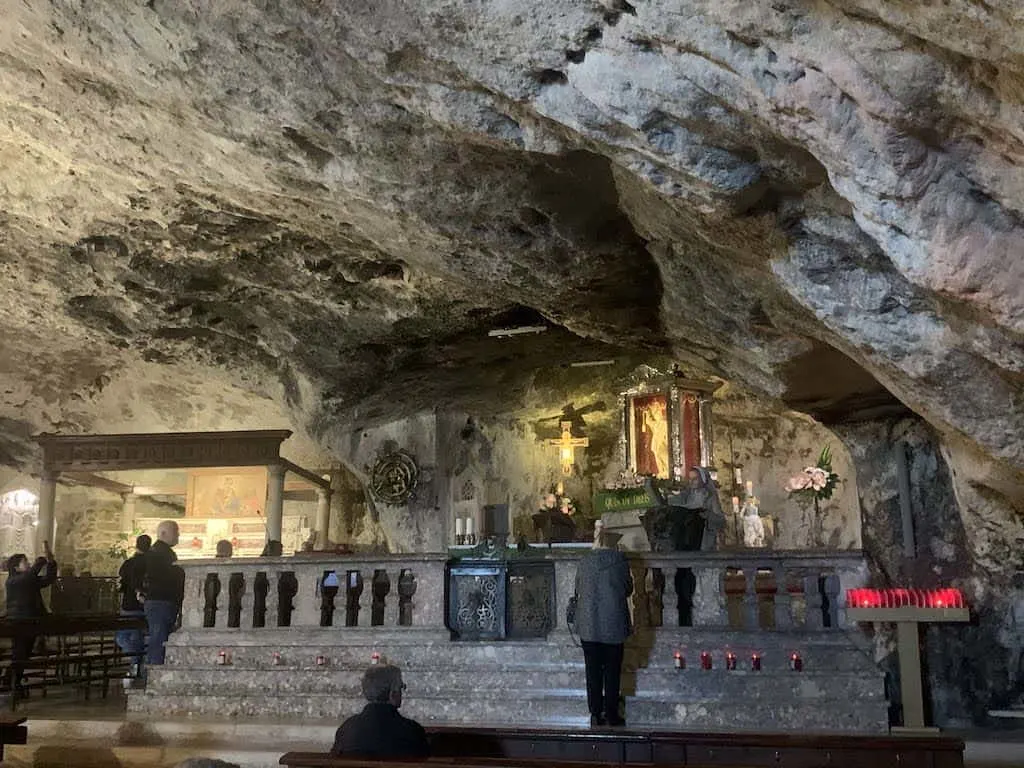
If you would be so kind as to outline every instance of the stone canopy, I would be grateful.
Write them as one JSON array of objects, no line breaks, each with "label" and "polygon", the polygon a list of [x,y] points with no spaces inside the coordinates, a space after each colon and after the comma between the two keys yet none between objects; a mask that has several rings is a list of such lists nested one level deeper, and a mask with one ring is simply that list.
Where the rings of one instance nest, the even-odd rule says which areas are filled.
[{"label": "stone canopy", "polygon": [[[574,3],[309,2],[192,4],[108,2],[11,6],[0,33],[2,188],[0,259],[4,332],[0,341],[0,464],[25,466],[32,458],[32,432],[297,425],[316,438],[436,405],[495,410],[523,405],[540,389],[586,382],[573,361],[671,356],[695,376],[716,375],[827,421],[915,412],[938,432],[962,503],[975,509],[1003,548],[1021,533],[1023,494],[1024,181],[1024,14],[1016,0],[930,5],[874,0],[822,3],[698,0]],[[495,340],[486,331],[525,324],[551,327],[537,336]]]}]

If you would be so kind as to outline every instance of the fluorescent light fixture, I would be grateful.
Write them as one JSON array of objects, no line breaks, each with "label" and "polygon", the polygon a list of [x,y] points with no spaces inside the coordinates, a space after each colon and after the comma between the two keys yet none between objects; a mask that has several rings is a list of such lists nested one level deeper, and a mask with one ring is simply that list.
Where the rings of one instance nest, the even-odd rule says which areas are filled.
[{"label": "fluorescent light fixture", "polygon": [[488,332],[488,337],[509,337],[517,335],[538,333],[545,332],[549,328],[546,326],[522,326],[520,327],[501,329],[495,329]]},{"label": "fluorescent light fixture", "polygon": [[579,368],[590,367],[594,367],[612,365],[616,362],[614,359],[609,359],[605,360],[586,361],[578,362],[573,362],[569,364],[569,367]]}]

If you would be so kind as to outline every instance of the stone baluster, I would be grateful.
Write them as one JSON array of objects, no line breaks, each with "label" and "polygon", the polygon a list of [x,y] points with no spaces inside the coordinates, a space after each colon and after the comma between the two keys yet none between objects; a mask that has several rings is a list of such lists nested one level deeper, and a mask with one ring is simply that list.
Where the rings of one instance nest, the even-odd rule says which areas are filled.
[{"label": "stone baluster", "polygon": [[443,562],[422,562],[418,567],[413,569],[416,581],[416,591],[413,598],[413,626],[426,627],[439,629],[444,627],[445,605],[445,568]]},{"label": "stone baluster", "polygon": [[824,577],[824,588],[826,607],[826,612],[829,628],[834,630],[846,626],[846,611],[840,591],[841,591],[840,577],[835,574],[829,574]]},{"label": "stone baluster", "polygon": [[805,628],[811,630],[821,630],[823,626],[823,603],[819,583],[819,574],[815,571],[803,578],[806,609]]},{"label": "stone baluster", "polygon": [[262,628],[267,626],[268,607],[270,591],[269,579],[265,571],[259,571],[254,574],[253,581],[253,588],[251,592],[251,613],[250,626],[254,628]]},{"label": "stone baluster", "polygon": [[680,618],[678,586],[678,570],[675,564],[670,564],[661,568],[664,585],[662,603],[663,607],[662,616],[662,626],[668,628],[676,628],[680,626]]},{"label": "stone baluster", "polygon": [[204,597],[203,591],[206,574],[196,569],[189,569],[187,573],[184,591],[184,598],[182,610],[182,626],[186,628],[203,628],[203,619]]},{"label": "stone baluster", "polygon": [[384,621],[383,626],[390,628],[399,626],[399,612],[400,606],[399,581],[401,573],[401,568],[387,573],[391,583],[390,592],[385,596],[384,613]]},{"label": "stone baluster", "polygon": [[373,581],[374,569],[370,568],[365,565],[359,565],[358,567],[363,588],[358,597],[358,620],[356,626],[366,627],[370,627],[372,623]]},{"label": "stone baluster", "polygon": [[399,603],[398,608],[400,626],[414,626],[420,618],[413,615],[415,605],[414,600],[417,589],[416,577],[411,569],[401,569],[399,573],[398,588]]},{"label": "stone baluster", "polygon": [[774,606],[774,621],[776,630],[786,630],[793,626],[791,599],[788,589],[788,579],[785,567],[780,563],[775,563],[772,567],[773,579],[775,583]]},{"label": "stone baluster", "polygon": [[202,611],[203,615],[202,624],[203,628],[223,628],[226,622],[225,611],[221,610],[222,606],[222,600],[221,596],[222,586],[218,572],[208,572],[203,583]]},{"label": "stone baluster", "polygon": [[[696,582],[693,600],[693,626],[720,627],[728,626],[728,617],[724,584],[724,567],[717,565],[700,567],[695,566],[693,570]],[[666,578],[666,586],[670,579]]]},{"label": "stone baluster", "polygon": [[747,562],[742,568],[745,584],[743,603],[744,627],[750,630],[757,630],[759,626],[759,612],[758,597],[756,587],[757,573],[758,569],[756,565]]},{"label": "stone baluster", "polygon": [[264,626],[269,628],[278,627],[278,622],[279,584],[278,586],[279,572],[277,568],[268,568],[266,572],[267,582],[267,592],[265,604],[265,621]]},{"label": "stone baluster", "polygon": [[230,628],[241,628],[243,600],[248,589],[247,580],[243,572],[233,572],[228,576],[227,595],[227,618],[226,625]]}]

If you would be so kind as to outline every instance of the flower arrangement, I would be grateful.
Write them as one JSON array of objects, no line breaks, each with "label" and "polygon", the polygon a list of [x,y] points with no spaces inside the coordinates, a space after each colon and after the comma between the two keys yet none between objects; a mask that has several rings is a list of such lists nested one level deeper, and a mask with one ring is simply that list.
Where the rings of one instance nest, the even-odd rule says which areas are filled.
[{"label": "flower arrangement", "polygon": [[826,445],[821,452],[815,466],[807,467],[800,473],[788,479],[785,485],[785,491],[792,496],[814,499],[816,509],[820,500],[830,499],[839,481],[838,475],[832,471],[830,446]]}]

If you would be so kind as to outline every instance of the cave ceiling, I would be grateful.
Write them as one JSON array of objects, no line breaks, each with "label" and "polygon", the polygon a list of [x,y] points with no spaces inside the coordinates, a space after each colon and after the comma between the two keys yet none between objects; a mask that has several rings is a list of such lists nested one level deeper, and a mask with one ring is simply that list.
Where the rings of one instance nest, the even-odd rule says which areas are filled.
[{"label": "cave ceiling", "polygon": [[[267,426],[267,408],[311,435],[433,407],[512,409],[563,372],[582,381],[571,363],[614,357],[623,371],[645,359],[676,359],[690,375],[719,376],[828,421],[911,410],[1015,474],[1024,469],[1024,10],[1016,0],[916,3],[899,0],[751,0],[445,1],[10,2],[0,26],[0,372],[0,463],[25,463],[33,431]],[[550,327],[538,335],[495,339],[487,331],[526,324]]]}]

